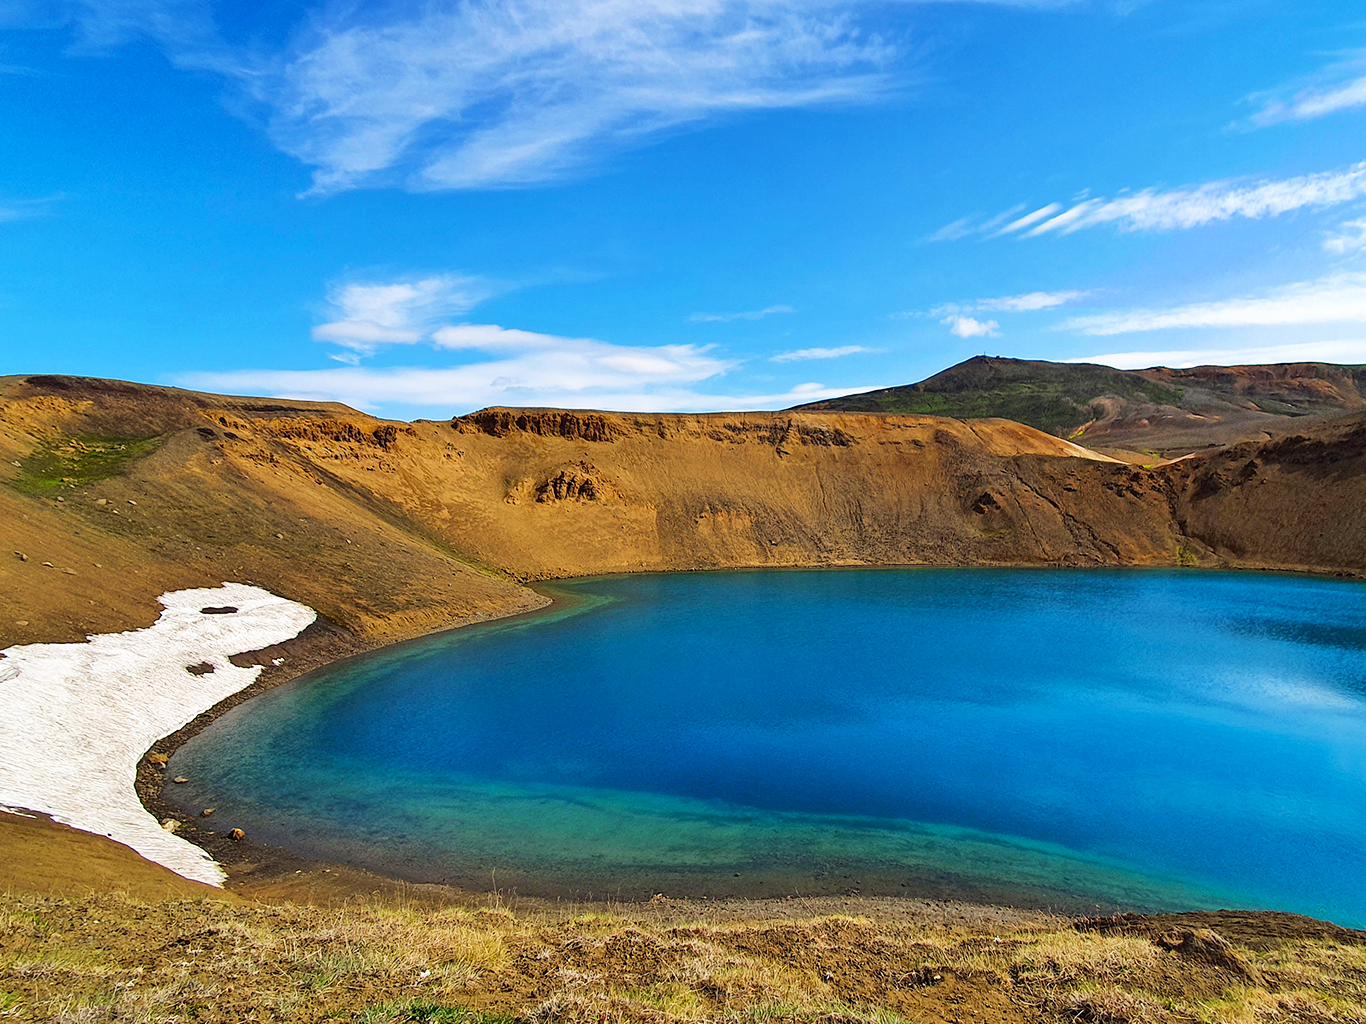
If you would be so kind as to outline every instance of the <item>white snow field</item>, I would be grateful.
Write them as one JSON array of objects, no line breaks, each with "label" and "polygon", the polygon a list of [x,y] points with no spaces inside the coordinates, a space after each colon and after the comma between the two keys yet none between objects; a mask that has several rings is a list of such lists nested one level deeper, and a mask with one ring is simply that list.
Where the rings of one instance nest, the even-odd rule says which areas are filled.
[{"label": "white snow field", "polygon": [[[295,637],[317,619],[314,610],[254,586],[226,582],[222,587],[182,590],[159,597],[165,609],[155,624],[143,630],[90,636],[84,644],[32,644],[5,648],[0,664],[0,807],[41,812],[73,827],[112,838],[187,878],[221,887],[225,874],[206,852],[163,829],[137,798],[133,784],[139,759],[153,743],[256,680],[261,667],[239,668],[229,662],[231,655],[257,650]],[[214,671],[196,675],[187,669],[208,662]]]}]

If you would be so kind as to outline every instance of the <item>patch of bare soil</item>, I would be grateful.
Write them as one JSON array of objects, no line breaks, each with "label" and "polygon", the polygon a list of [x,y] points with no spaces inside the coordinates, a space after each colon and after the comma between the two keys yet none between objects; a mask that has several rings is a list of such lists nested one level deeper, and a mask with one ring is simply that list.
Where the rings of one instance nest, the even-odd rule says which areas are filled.
[{"label": "patch of bare soil", "polygon": [[83,897],[93,893],[121,891],[139,899],[198,898],[221,895],[221,890],[189,880],[143,858],[129,848],[101,836],[73,829],[43,817],[0,812],[0,893],[22,892],[65,897]]}]

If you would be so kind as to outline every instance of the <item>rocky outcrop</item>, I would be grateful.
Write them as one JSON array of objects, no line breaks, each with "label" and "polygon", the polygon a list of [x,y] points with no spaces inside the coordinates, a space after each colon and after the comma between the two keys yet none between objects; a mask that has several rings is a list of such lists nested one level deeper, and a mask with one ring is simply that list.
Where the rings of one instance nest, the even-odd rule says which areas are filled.
[{"label": "rocky outcrop", "polygon": [[1223,562],[1254,567],[1286,567],[1358,574],[1366,570],[1366,493],[1366,416],[1356,415],[1260,443],[1240,444],[1172,464],[1164,470],[1174,490],[1174,515],[1183,532],[1205,544]]},{"label": "rocky outcrop", "polygon": [[1264,981],[1259,971],[1219,933],[1205,928],[1175,928],[1153,939],[1158,947],[1190,960],[1224,970],[1254,985],[1261,985]]},{"label": "rocky outcrop", "polygon": [[607,497],[611,489],[605,485],[600,473],[588,463],[581,462],[563,468],[540,483],[535,490],[535,500],[539,503],[562,501],[598,501]]},{"label": "rocky outcrop", "polygon": [[415,436],[415,431],[410,427],[386,423],[369,428],[353,422],[334,419],[279,419],[262,424],[263,429],[276,438],[373,446],[386,450],[393,448],[401,435]]},{"label": "rocky outcrop", "polygon": [[459,431],[476,430],[494,437],[504,437],[516,431],[528,433],[540,437],[556,437],[594,442],[611,442],[621,431],[610,423],[606,416],[549,410],[525,410],[485,409],[467,416],[454,418],[452,425]]}]

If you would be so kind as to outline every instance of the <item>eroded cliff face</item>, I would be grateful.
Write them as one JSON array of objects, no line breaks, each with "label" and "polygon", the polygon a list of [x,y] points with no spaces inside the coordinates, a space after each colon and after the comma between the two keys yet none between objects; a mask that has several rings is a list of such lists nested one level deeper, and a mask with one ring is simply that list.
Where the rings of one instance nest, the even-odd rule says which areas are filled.
[{"label": "eroded cliff face", "polygon": [[688,569],[733,566],[852,564],[1075,564],[1176,560],[1179,543],[1172,530],[1168,495],[1154,480],[1136,491],[1129,481],[1149,474],[1097,458],[1074,445],[1007,421],[964,422],[926,417],[776,414],[685,416],[593,416],[590,436],[558,420],[564,431],[538,433],[541,413],[526,414],[528,428],[506,429],[513,411],[493,410],[454,422],[466,472],[424,485],[424,493],[482,523],[479,529],[447,528],[451,542],[522,578],[652,569]]},{"label": "eroded cliff face", "polygon": [[1366,415],[1353,415],[1301,432],[1289,433],[1260,444],[1244,443],[1173,464],[1168,471],[1179,498],[1176,507],[1180,527],[1209,547],[1215,560],[1235,566],[1306,569],[1362,575],[1366,568]]},{"label": "eroded cliff face", "polygon": [[1366,566],[1366,416],[1147,468],[1114,462],[1048,434],[1008,421],[823,413],[645,415],[494,409],[450,422],[386,423],[339,406],[233,398],[70,378],[12,378],[0,384],[0,514],[6,545],[0,567],[0,646],[148,625],[159,592],[232,580],[251,581],[317,609],[364,647],[544,604],[523,582],[582,574],[752,566],[895,564],[978,565],[1182,565],[1288,567],[1361,574]]}]

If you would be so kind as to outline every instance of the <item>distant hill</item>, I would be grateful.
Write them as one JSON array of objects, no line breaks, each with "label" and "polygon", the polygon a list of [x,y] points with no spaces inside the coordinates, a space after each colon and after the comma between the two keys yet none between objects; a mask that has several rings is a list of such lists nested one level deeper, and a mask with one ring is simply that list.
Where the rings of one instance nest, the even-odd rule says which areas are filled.
[{"label": "distant hill", "polygon": [[1313,363],[1171,369],[1119,370],[1105,365],[1060,363],[979,356],[962,362],[920,382],[796,407],[803,411],[862,412],[948,416],[963,419],[998,417],[1014,420],[1062,437],[1121,446],[1141,443],[1153,449],[1174,449],[1260,438],[1289,417],[1333,416],[1366,408],[1366,367]]}]

